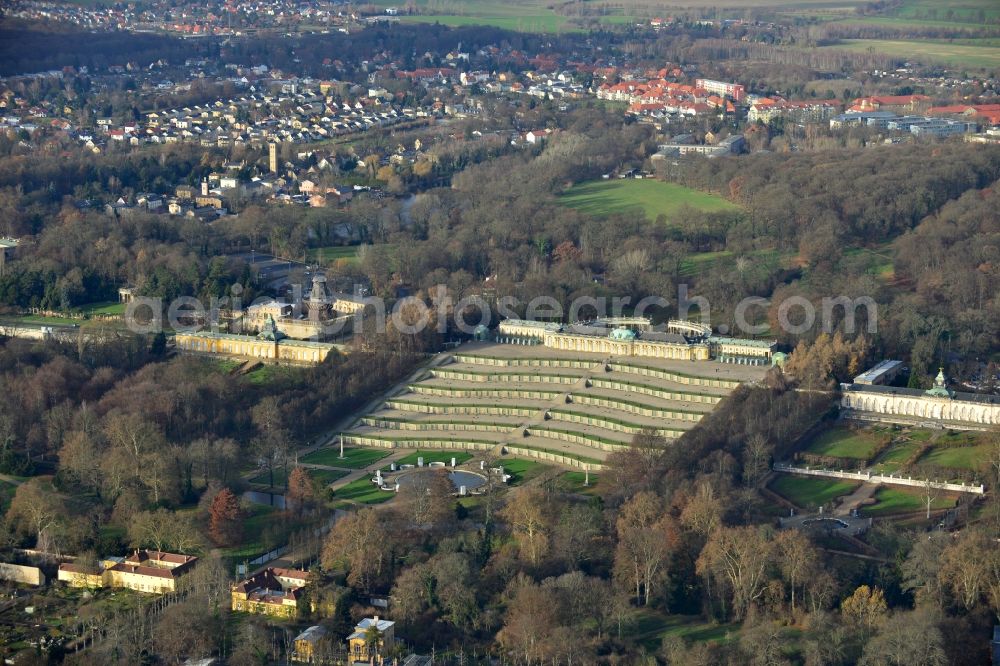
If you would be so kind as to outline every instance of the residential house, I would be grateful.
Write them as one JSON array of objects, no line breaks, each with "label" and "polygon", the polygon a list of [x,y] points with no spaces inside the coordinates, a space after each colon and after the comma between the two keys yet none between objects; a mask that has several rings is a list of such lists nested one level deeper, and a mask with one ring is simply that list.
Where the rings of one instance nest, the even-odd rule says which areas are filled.
[{"label": "residential house", "polygon": [[177,590],[178,580],[195,566],[198,558],[193,556],[150,550],[137,550],[126,558],[119,557],[106,559],[95,566],[89,566],[72,563],[64,563],[59,566],[57,578],[73,587],[97,588],[101,587],[124,588],[142,592],[157,593],[173,592]]},{"label": "residential house", "polygon": [[328,632],[324,627],[317,625],[309,627],[298,635],[293,642],[293,650],[290,656],[291,661],[302,663],[312,663],[316,662],[317,647],[320,641],[327,636]]},{"label": "residential house", "polygon": [[357,624],[354,631],[348,638],[348,651],[350,661],[354,663],[362,662],[367,663],[377,660],[384,654],[391,651],[395,643],[394,628],[395,622],[381,619],[377,615],[372,618],[365,618]]},{"label": "residential house", "polygon": [[547,129],[543,129],[541,130],[534,130],[530,131],[525,134],[525,141],[530,144],[540,143],[549,138],[553,134],[553,130]]},{"label": "residential house", "polygon": [[255,574],[233,586],[231,593],[232,610],[250,613],[292,618],[296,615],[301,591],[308,581],[308,573],[297,570],[269,567]]},{"label": "residential house", "polygon": [[126,558],[105,569],[104,576],[104,584],[109,587],[121,587],[144,592],[163,593],[176,591],[179,578],[190,571],[197,562],[197,557],[151,550],[137,550]]}]

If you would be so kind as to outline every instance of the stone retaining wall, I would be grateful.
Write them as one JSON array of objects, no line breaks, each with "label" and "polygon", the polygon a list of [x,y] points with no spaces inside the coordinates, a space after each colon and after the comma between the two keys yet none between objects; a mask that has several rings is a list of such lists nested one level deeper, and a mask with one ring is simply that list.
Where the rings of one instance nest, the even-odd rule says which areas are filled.
[{"label": "stone retaining wall", "polygon": [[417,394],[444,397],[482,398],[501,398],[547,400],[552,400],[563,393],[552,391],[521,389],[465,389],[414,384],[409,386],[410,391]]},{"label": "stone retaining wall", "polygon": [[421,403],[398,400],[387,400],[386,408],[401,411],[430,414],[451,415],[478,415],[532,417],[539,412],[540,408],[533,408],[485,405],[456,405]]},{"label": "stone retaining wall", "polygon": [[573,404],[604,407],[639,415],[656,418],[667,418],[686,421],[699,422],[705,414],[698,412],[693,412],[652,407],[609,398],[571,393],[570,398]]},{"label": "stone retaining wall", "polygon": [[575,384],[581,380],[583,376],[533,374],[477,372],[437,368],[431,371],[434,377],[475,382],[521,382],[526,383],[535,382],[565,384]]},{"label": "stone retaining wall", "polygon": [[[554,421],[585,424],[611,431],[635,434],[643,431],[647,427],[637,424],[633,424],[617,421],[613,419],[584,414],[579,414],[562,410],[552,409],[547,412],[548,417]],[[682,432],[674,429],[661,429],[649,426],[664,437],[673,438],[677,437],[676,433]]]},{"label": "stone retaining wall", "polygon": [[735,389],[742,383],[736,380],[688,375],[648,366],[623,363],[609,363],[607,367],[610,371],[648,376],[688,385]]},{"label": "stone retaining wall", "polygon": [[[802,468],[780,463],[775,463],[772,468],[778,472],[861,481],[866,482],[922,488],[927,485],[928,480],[875,474],[868,472],[853,472],[834,470]],[[975,486],[967,484],[932,481],[930,483],[931,488],[951,492],[960,492],[982,495],[986,492],[983,485]]]},{"label": "stone retaining wall", "polygon": [[413,431],[467,431],[490,432],[506,432],[514,428],[517,424],[500,424],[467,422],[439,422],[403,421],[373,417],[363,417],[360,422],[370,427],[396,430]]},{"label": "stone retaining wall", "polygon": [[548,358],[506,358],[456,354],[453,358],[458,362],[473,365],[480,365],[506,367],[545,367],[558,368],[589,369],[596,364],[598,360],[588,360]]},{"label": "stone retaining wall", "polygon": [[593,388],[605,388],[625,392],[652,396],[667,400],[677,400],[711,404],[717,404],[722,400],[723,396],[675,391],[618,380],[594,378],[589,381]]}]

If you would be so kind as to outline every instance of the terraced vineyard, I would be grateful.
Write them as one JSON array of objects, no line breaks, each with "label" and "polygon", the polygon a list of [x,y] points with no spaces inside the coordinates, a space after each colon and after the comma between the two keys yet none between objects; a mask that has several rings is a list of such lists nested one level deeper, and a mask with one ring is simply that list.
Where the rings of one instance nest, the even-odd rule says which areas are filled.
[{"label": "terraced vineyard", "polygon": [[417,381],[397,388],[376,412],[361,417],[343,437],[350,446],[490,451],[546,460],[567,466],[597,470],[610,452],[626,449],[635,434],[649,428],[672,440],[694,426],[740,383],[762,378],[765,368],[723,364],[713,361],[690,362],[642,358],[612,358],[605,355],[554,351],[540,346],[518,346],[476,342],[462,347],[425,372]]}]

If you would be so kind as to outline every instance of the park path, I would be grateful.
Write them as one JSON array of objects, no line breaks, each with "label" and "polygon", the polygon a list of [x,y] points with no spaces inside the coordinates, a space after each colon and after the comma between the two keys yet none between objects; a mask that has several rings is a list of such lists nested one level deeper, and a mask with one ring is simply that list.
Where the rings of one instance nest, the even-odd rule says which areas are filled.
[{"label": "park path", "polygon": [[25,480],[5,474],[0,474],[0,480],[11,484],[16,486],[20,486]]},{"label": "park path", "polygon": [[847,496],[843,497],[833,513],[836,516],[843,516],[850,515],[853,510],[861,507],[869,499],[874,496],[879,487],[879,484],[873,483],[864,483]]},{"label": "park path", "polygon": [[404,457],[410,453],[410,450],[396,449],[392,449],[390,455],[372,463],[365,467],[356,469],[332,467],[324,465],[308,464],[302,464],[303,467],[329,470],[349,471],[347,475],[329,484],[328,487],[335,491],[359,479],[367,478],[373,475],[375,471]]}]

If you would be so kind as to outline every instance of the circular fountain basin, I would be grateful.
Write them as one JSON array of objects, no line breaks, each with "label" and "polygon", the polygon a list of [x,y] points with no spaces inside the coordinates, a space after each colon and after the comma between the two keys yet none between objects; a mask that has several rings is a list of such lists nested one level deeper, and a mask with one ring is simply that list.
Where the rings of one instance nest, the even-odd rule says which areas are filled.
[{"label": "circular fountain basin", "polygon": [[[485,485],[487,479],[483,475],[473,472],[462,470],[449,471],[447,476],[456,489],[464,486],[468,492]],[[434,469],[417,469],[400,475],[396,480],[402,487],[414,481],[422,475],[434,473],[438,471]]]}]

